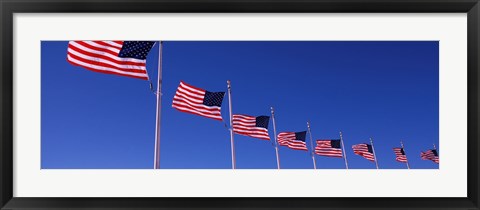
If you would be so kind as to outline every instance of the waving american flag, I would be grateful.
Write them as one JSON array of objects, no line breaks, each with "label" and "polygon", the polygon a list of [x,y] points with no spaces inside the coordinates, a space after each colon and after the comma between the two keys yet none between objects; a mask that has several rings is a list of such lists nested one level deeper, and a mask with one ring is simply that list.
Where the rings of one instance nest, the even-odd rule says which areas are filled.
[{"label": "waving american flag", "polygon": [[182,81],[178,87],[175,95],[173,101],[172,107],[180,111],[197,115],[217,120],[222,120],[221,111],[221,106],[225,92],[210,92],[200,88],[192,86]]},{"label": "waving american flag", "polygon": [[282,146],[286,146],[292,149],[308,151],[307,147],[306,146],[306,131],[301,131],[303,132],[282,132],[277,135],[278,143]]},{"label": "waving american flag", "polygon": [[270,138],[268,132],[269,116],[258,116],[256,117],[247,115],[235,114],[234,114],[232,119],[233,123],[233,130],[235,133],[243,135],[261,139],[264,140],[270,140]]},{"label": "waving american flag", "polygon": [[151,41],[70,41],[68,46],[67,59],[72,65],[80,66],[89,70],[102,73],[118,75],[148,80],[148,75],[146,69],[146,57],[153,46],[155,42]]}]

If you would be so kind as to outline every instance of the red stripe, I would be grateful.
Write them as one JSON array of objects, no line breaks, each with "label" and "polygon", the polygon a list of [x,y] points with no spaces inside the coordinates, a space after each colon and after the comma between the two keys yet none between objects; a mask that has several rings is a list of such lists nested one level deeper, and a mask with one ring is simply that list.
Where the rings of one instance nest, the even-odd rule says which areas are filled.
[{"label": "red stripe", "polygon": [[82,67],[89,70],[100,73],[116,75],[124,76],[134,78],[145,80],[148,80],[148,76],[147,75],[143,76],[145,77],[132,75],[127,74],[123,74],[115,72],[109,71],[98,70],[96,69],[74,63],[67,59],[67,61],[73,65]]},{"label": "red stripe", "polygon": [[179,111],[192,114],[200,116],[205,117],[216,120],[222,121],[222,119],[213,118],[211,117],[202,115],[188,110],[181,110],[174,107],[172,107],[178,110]]},{"label": "red stripe", "polygon": [[256,134],[259,136],[252,136],[252,134],[248,132],[236,131],[234,132],[237,134],[243,135],[247,136],[260,139],[266,140],[270,140],[270,138],[268,135],[264,135]]},{"label": "red stripe", "polygon": [[[212,112],[212,111],[201,108],[196,107],[186,104],[188,105],[183,104],[179,104],[178,102],[182,102],[182,100],[174,100],[173,105],[176,106],[183,108],[184,108],[197,111],[202,113],[211,115],[222,116],[218,113]],[[218,109],[214,111],[220,111],[220,109]],[[175,103],[176,102],[178,103]]]},{"label": "red stripe", "polygon": [[[121,68],[105,63],[98,61],[94,61],[82,58],[71,53],[68,53],[71,57],[77,60],[90,64],[98,66],[111,68],[114,69],[121,71],[127,72],[138,73],[142,73],[146,74],[146,70],[133,69],[125,68]],[[106,71],[108,71],[107,69]]]},{"label": "red stripe", "polygon": [[[97,44],[106,46],[118,49],[119,51],[123,48],[122,47],[118,47],[102,41],[92,41],[92,42]],[[123,43],[122,44],[123,46]]]},{"label": "red stripe", "polygon": [[195,87],[186,83],[183,81],[181,81],[181,85],[182,84],[188,87],[199,91],[205,92],[207,91],[201,88]]},{"label": "red stripe", "polygon": [[173,101],[176,102],[182,102],[187,104],[187,106],[207,112],[211,112],[209,113],[216,111],[220,111],[221,109],[220,107],[212,106],[207,106],[202,103],[203,104],[193,102],[189,100],[184,97],[178,96],[176,94]]},{"label": "red stripe", "polygon": [[[112,55],[116,57],[118,57],[118,53],[116,53],[104,48],[100,48],[95,46],[90,45],[83,41],[76,41],[77,44],[89,49],[105,53]],[[74,47],[73,45],[69,44],[69,48]],[[105,46],[107,46],[106,44]],[[96,53],[95,55],[97,55]]]}]

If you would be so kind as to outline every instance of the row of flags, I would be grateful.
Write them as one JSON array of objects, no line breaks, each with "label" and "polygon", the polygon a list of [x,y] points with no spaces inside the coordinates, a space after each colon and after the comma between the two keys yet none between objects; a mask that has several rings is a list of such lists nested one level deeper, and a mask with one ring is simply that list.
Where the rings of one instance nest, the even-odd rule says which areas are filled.
[{"label": "row of flags", "polygon": [[[92,71],[136,78],[150,81],[146,68],[146,57],[156,42],[150,41],[70,41],[67,50],[67,61],[73,65],[82,67]],[[309,151],[306,142],[307,132],[310,134],[310,141],[313,145],[313,141],[309,121],[307,131],[291,132],[287,131],[276,134],[274,111],[272,106],[271,116],[254,116],[242,114],[232,114],[232,108],[230,86],[230,81],[227,81],[228,85],[232,158],[232,168],[235,168],[235,163],[233,133],[263,140],[271,140],[268,131],[269,122],[271,117],[274,125],[275,145],[278,169],[280,165],[278,154],[278,145],[287,147],[294,150]],[[221,114],[221,106],[226,92],[211,92],[181,81],[173,98],[172,107],[179,111],[196,115],[216,120],[223,121]],[[314,168],[316,168],[314,154],[321,156],[344,158],[347,170],[348,165],[343,143],[342,135],[340,132],[340,139],[329,139],[317,140],[315,148],[311,145],[311,152]],[[371,144],[364,143],[353,145],[352,148],[355,154],[375,163],[378,169],[372,138],[370,140]],[[421,152],[421,159],[430,160],[438,164],[439,158],[436,148]],[[392,149],[396,156],[396,161],[406,163],[409,169],[408,161],[402,143],[402,147]],[[158,163],[159,134],[157,135],[155,155],[155,168],[159,168]],[[157,116],[159,116],[159,98],[161,87],[160,82],[157,91]],[[161,81],[161,62],[159,62],[159,80]],[[160,43],[159,56],[161,60],[162,41]],[[160,127],[157,118],[157,133],[159,133]]]},{"label": "row of flags", "polygon": [[[221,112],[221,106],[225,92],[210,92],[193,86],[181,81],[173,101],[173,108],[180,111],[198,115],[217,120],[222,120]],[[264,140],[270,140],[268,129],[270,116],[253,116],[241,114],[233,114],[233,132],[237,134]],[[296,150],[309,151],[306,143],[307,131],[293,132],[281,132],[276,135],[276,140],[279,146],[284,146]],[[316,140],[316,144],[313,153],[320,156],[344,158],[344,152],[341,147],[343,143],[341,139],[326,139],[321,140]],[[352,145],[353,153],[377,164],[373,143],[370,144],[364,143]],[[438,154],[435,148],[421,153],[422,160],[431,160],[436,163],[439,163]],[[408,163],[402,142],[402,147],[397,148],[393,148],[397,162]],[[207,94],[200,94],[201,97],[198,97],[197,104],[187,107],[183,106],[179,107],[178,104],[182,101],[189,100],[189,98],[199,96],[197,90]],[[185,87],[190,87],[186,91]]]}]

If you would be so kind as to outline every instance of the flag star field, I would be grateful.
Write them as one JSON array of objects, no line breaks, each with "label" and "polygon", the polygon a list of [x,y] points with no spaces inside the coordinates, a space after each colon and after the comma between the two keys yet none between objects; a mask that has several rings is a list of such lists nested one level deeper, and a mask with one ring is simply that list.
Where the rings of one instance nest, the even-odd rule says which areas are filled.
[{"label": "flag star field", "polygon": [[119,57],[128,57],[140,59],[146,59],[148,53],[155,43],[155,42],[135,41],[127,41],[123,43],[123,46],[119,53]]},{"label": "flag star field", "polygon": [[[375,157],[380,169],[407,169],[407,161],[411,169],[438,169],[442,155],[439,139],[439,43],[435,41],[176,41],[162,40],[162,75],[160,147],[160,169],[232,169],[230,129],[229,96],[231,100],[236,165],[236,169],[277,169],[275,145],[278,145],[281,169],[313,169],[312,156],[313,152],[317,169],[346,169],[343,150],[346,154],[349,169],[376,169]],[[157,80],[160,43],[155,41],[41,41],[41,169],[152,169],[154,160]],[[231,95],[228,94],[227,80],[231,80]],[[271,114],[272,106],[275,111],[273,118]],[[310,133],[306,123],[310,122]]]}]

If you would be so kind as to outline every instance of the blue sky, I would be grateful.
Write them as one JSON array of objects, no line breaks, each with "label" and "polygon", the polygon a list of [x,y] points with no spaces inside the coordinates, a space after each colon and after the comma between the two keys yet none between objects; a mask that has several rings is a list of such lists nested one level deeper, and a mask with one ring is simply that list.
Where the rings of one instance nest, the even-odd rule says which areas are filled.
[{"label": "blue sky", "polygon": [[[164,41],[163,46],[163,83],[160,167],[164,169],[231,169],[230,135],[223,122],[177,111],[171,107],[173,97],[180,80],[209,91],[227,91],[226,80],[232,80],[232,105],[234,114],[270,115],[270,105],[275,108],[277,131],[306,131],[306,121],[311,121],[313,139],[338,139],[342,130],[349,167],[353,169],[375,169],[375,164],[352,153],[352,144],[369,143],[369,137],[373,137],[379,168],[384,169],[405,169],[405,164],[396,162],[392,148],[400,146],[400,139],[404,142],[405,149],[411,168],[438,168],[438,164],[420,159],[420,152],[431,148],[436,144],[441,157],[441,148],[439,144],[439,73],[438,42],[434,41],[270,41]],[[43,41],[41,51],[41,169],[152,169],[154,155],[156,98],[149,88],[149,83],[143,80],[94,72],[69,64],[66,59],[68,41]],[[235,135],[236,163],[238,169],[276,169],[275,149],[269,141]],[[308,152],[279,147],[281,167],[285,169],[313,169],[313,162]],[[317,169],[341,169],[345,167],[343,159],[316,156]],[[147,69],[150,77],[154,82],[157,77],[158,43],[147,56]],[[228,123],[228,101],[226,96],[222,106],[222,116]],[[273,125],[270,121],[269,132],[273,139]]]}]

